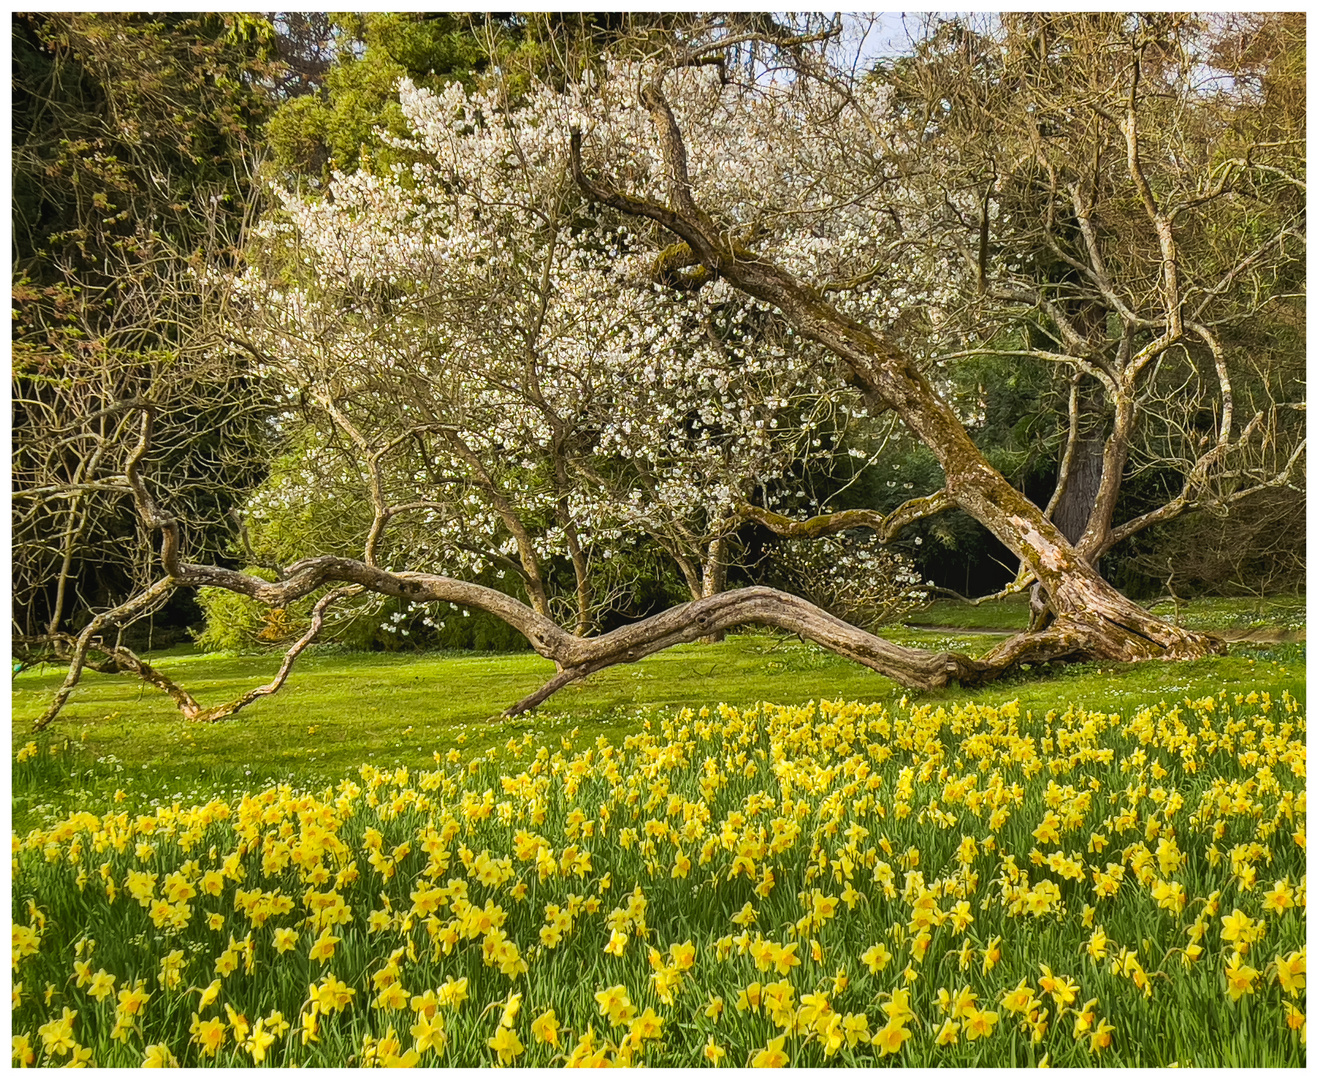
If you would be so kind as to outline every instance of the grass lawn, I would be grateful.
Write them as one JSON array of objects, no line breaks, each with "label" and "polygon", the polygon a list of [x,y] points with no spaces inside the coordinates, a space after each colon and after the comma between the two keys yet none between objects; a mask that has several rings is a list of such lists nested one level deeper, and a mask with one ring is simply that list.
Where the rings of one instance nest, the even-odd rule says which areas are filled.
[{"label": "grass lawn", "polygon": [[[640,662],[608,669],[561,691],[534,714],[506,721],[497,714],[552,674],[552,664],[532,654],[352,654],[329,650],[305,656],[282,691],[219,725],[187,724],[163,695],[128,678],[88,674],[57,721],[37,742],[53,749],[14,767],[13,826],[19,830],[75,808],[102,809],[122,790],[127,808],[165,801],[249,791],[274,781],[306,786],[339,779],[361,765],[434,767],[434,755],[456,749],[466,758],[495,750],[516,735],[553,747],[574,729],[586,740],[605,734],[615,741],[681,706],[766,701],[785,705],[825,699],[870,702],[900,699],[906,692],[882,676],[797,639],[763,632],[732,634],[721,644],[680,646]],[[1232,646],[1230,656],[1202,661],[1121,666],[1085,664],[1017,676],[973,692],[954,687],[909,697],[919,701],[1000,703],[1019,698],[1022,708],[1042,712],[1074,702],[1111,711],[1227,689],[1287,690],[1303,703],[1305,646],[1301,644]],[[203,704],[223,700],[271,677],[278,658],[201,655],[178,649],[154,654],[151,661],[189,687]],[[995,610],[938,603],[931,618],[936,626],[966,625],[964,632],[895,627],[887,635],[905,644],[983,652],[998,640],[973,632],[976,627],[1004,625],[1005,602]],[[1291,599],[1260,608],[1252,601],[1199,601],[1182,609],[1182,621],[1224,629],[1269,614],[1302,620],[1304,601]],[[49,668],[20,674],[12,681],[13,749],[31,740],[30,725],[63,675]]]},{"label": "grass lawn", "polygon": [[[1179,605],[1179,623],[1190,629],[1219,631],[1273,628],[1289,631],[1303,629],[1305,625],[1305,596],[1274,596],[1255,598],[1205,598],[1188,601]],[[949,626],[970,629],[1025,629],[1030,612],[1028,594],[1018,594],[973,606],[952,599],[936,600],[908,618],[907,623],[912,626]],[[1178,605],[1169,600],[1160,600],[1146,606],[1165,619],[1178,621]]]}]

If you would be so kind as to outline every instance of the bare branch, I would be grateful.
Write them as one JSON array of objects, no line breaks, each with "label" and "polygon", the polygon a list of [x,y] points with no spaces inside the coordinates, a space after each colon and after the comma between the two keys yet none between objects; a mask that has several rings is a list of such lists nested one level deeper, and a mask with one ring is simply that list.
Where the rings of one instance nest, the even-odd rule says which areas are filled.
[{"label": "bare branch", "polygon": [[1079,413],[1079,382],[1072,378],[1069,389],[1068,404],[1068,432],[1066,444],[1058,470],[1059,481],[1044,511],[1045,516],[1052,520],[1055,511],[1064,495],[1071,476],[1071,467],[1079,433],[1080,418]]},{"label": "bare branch", "polygon": [[[1200,495],[1211,468],[1220,458],[1220,454],[1214,453],[1200,458],[1186,479],[1180,492],[1166,504],[1135,518],[1112,530],[1100,551],[1099,555],[1151,526],[1167,522],[1200,505]],[[1240,502],[1260,492],[1289,485],[1293,473],[1304,456],[1308,440],[1302,439],[1293,450],[1283,467],[1270,477],[1216,498],[1221,502],[1228,505]],[[1253,431],[1262,414],[1257,414],[1234,444],[1216,448],[1224,451],[1244,443]]]},{"label": "bare branch", "polygon": [[97,615],[90,620],[76,639],[66,677],[47,708],[34,723],[33,730],[42,730],[58,715],[81,678],[87,656],[101,630],[108,626],[122,626],[163,604],[176,588],[176,583],[167,576],[123,604]]}]

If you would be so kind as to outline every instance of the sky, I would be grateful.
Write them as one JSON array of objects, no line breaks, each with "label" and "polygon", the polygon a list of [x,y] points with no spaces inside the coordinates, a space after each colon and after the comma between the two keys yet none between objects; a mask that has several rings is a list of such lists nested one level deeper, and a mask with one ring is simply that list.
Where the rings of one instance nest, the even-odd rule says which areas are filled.
[{"label": "sky", "polygon": [[844,13],[843,18],[849,23],[848,34],[859,33],[861,23],[866,24],[864,37],[859,46],[859,57],[862,65],[867,65],[881,58],[905,54],[910,52],[912,41],[921,36],[927,19],[932,15],[947,17],[973,14],[969,12],[935,12],[922,11],[914,12]]}]

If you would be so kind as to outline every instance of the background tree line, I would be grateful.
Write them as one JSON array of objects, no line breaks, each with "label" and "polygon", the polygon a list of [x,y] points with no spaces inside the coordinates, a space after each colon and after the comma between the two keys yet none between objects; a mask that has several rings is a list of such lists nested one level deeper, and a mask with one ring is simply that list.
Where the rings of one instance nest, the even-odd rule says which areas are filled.
[{"label": "background tree line", "polygon": [[[347,552],[370,529],[371,510],[360,490],[295,501],[257,526],[250,511],[293,483],[331,493],[326,462],[362,449],[336,443],[346,428],[308,424],[308,392],[273,377],[263,357],[224,335],[197,338],[193,327],[225,325],[234,299],[208,268],[288,255],[251,247],[251,226],[270,212],[269,184],[332,203],[331,173],[385,177],[418,161],[397,95],[400,78],[424,90],[498,91],[509,104],[528,98],[539,81],[563,88],[603,69],[605,55],[644,55],[653,39],[697,33],[685,17],[274,14],[263,16],[38,15],[14,17],[15,420],[14,627],[17,655],[38,656],[67,645],[67,634],[154,580],[153,536],[136,515],[124,465],[138,442],[137,405],[148,403],[155,419],[146,465],[184,523],[192,558],[238,568],[280,564],[339,535]],[[1148,338],[1152,317],[1103,279],[1138,278],[1143,208],[1104,200],[1106,160],[1122,149],[1084,111],[1114,69],[1103,55],[1101,20],[1015,16],[993,34],[955,20],[932,26],[908,56],[880,64],[870,77],[891,92],[898,127],[921,132],[883,160],[905,183],[890,239],[893,253],[925,247],[977,269],[929,323],[918,309],[899,314],[891,330],[918,348],[934,334],[964,346],[930,370],[991,462],[1077,541],[1090,523],[1117,423],[1101,372]],[[1303,16],[1226,17],[1199,28],[1149,23],[1141,58],[1157,79],[1160,47],[1189,38],[1242,92],[1168,118],[1179,139],[1220,147],[1195,209],[1194,252],[1214,259],[1227,307],[1196,341],[1161,366],[1123,440],[1120,488],[1105,511],[1109,526],[1174,505],[1223,424],[1221,388],[1195,383],[1219,353],[1254,358],[1229,384],[1230,409],[1265,404],[1248,462],[1201,482],[1177,511],[1101,554],[1103,573],[1133,594],[1293,588],[1303,581],[1303,473],[1283,473],[1303,399]],[[727,585],[763,580],[802,585],[811,572],[763,524],[701,515],[645,525],[646,542],[611,544],[599,600],[580,601],[584,555],[534,556],[491,551],[477,577],[522,598],[573,596],[581,626],[597,632]],[[934,456],[880,415],[842,422],[821,416],[792,460],[740,496],[791,517],[858,507],[885,513],[941,487]],[[963,511],[917,520],[902,535],[902,557],[936,585],[970,595],[1003,587],[1018,574],[1013,557]],[[514,647],[523,639],[503,622],[478,611],[442,618],[391,599],[359,606],[338,632],[355,643]],[[270,611],[220,592],[208,594],[210,645],[287,641],[304,627],[311,611]],[[126,632],[175,634],[202,621],[186,594],[167,592],[135,612]],[[784,338],[773,322],[712,333],[718,349]],[[767,27],[732,52],[750,68],[781,28]],[[394,319],[406,296],[339,296]],[[486,461],[478,495],[527,480],[492,476]],[[575,519],[551,501],[535,528]],[[882,267],[853,293],[895,286]],[[669,281],[696,294],[703,285],[677,266]],[[1064,175],[1080,153],[1092,166],[1079,182]],[[1114,238],[1101,262],[1094,257],[1094,229]],[[590,480],[596,493],[622,482],[618,470]],[[852,532],[830,542],[858,551]],[[486,530],[513,529],[506,512]]]}]

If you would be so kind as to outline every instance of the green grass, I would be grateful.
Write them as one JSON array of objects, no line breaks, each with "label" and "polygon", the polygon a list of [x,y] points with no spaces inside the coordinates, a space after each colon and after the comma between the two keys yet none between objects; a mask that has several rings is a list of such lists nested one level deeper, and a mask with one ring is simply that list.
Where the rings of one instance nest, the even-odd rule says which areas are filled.
[{"label": "green grass", "polygon": [[[1305,596],[1274,596],[1269,597],[1218,598],[1197,598],[1178,605],[1168,600],[1160,600],[1146,605],[1151,611],[1169,620],[1176,618],[1179,608],[1179,624],[1191,629],[1224,631],[1238,629],[1274,628],[1293,631],[1305,627]],[[956,627],[966,629],[1024,629],[1028,623],[1029,601],[1027,594],[1018,594],[975,606],[951,599],[935,600],[905,620],[909,626]]]},{"label": "green grass", "polygon": [[1018,594],[1004,598],[985,602],[975,606],[951,599],[934,600],[906,619],[907,624],[913,626],[943,626],[970,629],[1025,629],[1029,616],[1029,594]]},{"label": "green grass", "polygon": [[[433,755],[457,748],[466,759],[529,733],[538,744],[553,746],[572,729],[590,740],[603,733],[615,739],[638,730],[645,719],[688,705],[766,701],[791,705],[813,700],[891,701],[907,694],[892,681],[795,638],[765,633],[732,634],[721,644],[680,646],[633,665],[617,666],[563,690],[533,714],[506,721],[497,714],[552,674],[550,663],[529,653],[505,655],[359,654],[328,650],[305,656],[282,691],[221,724],[187,724],[163,695],[128,678],[89,674],[39,744],[59,749],[25,763],[13,776],[14,828],[21,830],[77,808],[104,810],[119,789],[133,806],[251,790],[271,781],[308,785],[340,778],[359,765],[433,767]],[[1256,686],[1304,700],[1304,644],[1233,646],[1230,656],[1199,661],[1121,666],[1084,664],[1018,675],[973,692],[954,687],[908,697],[922,701],[973,700],[991,705],[1019,698],[1023,708],[1045,709],[1070,700],[1113,712],[1148,702]],[[227,699],[273,674],[276,658],[205,656],[178,649],[153,655],[152,662],[189,687],[204,705]],[[21,673],[12,684],[12,744],[16,749],[32,738],[30,726],[63,676],[49,668]],[[983,635],[894,628],[888,635],[904,644],[982,652],[997,640]]]},{"label": "green grass", "polygon": [[[1305,596],[1278,596],[1262,598],[1206,598],[1194,600],[1180,605],[1180,624],[1191,629],[1211,630],[1260,629],[1303,630],[1306,623]],[[1150,610],[1167,619],[1175,618],[1177,604],[1164,600],[1150,605]]]}]

